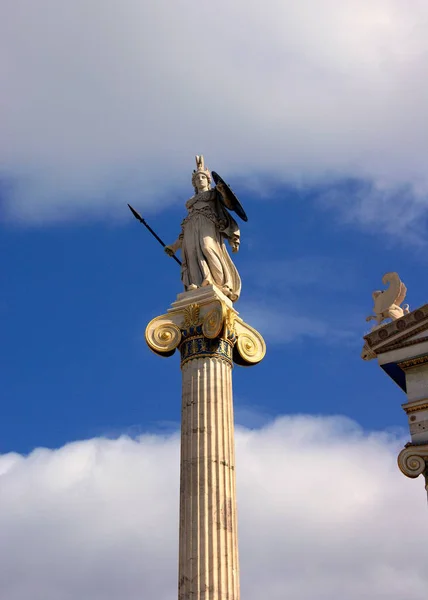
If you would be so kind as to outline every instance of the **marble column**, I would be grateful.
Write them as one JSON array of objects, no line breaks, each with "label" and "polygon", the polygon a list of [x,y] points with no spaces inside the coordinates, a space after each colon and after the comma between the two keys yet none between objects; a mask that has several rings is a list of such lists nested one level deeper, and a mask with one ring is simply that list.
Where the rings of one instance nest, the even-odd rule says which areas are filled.
[{"label": "marble column", "polygon": [[251,366],[261,361],[265,353],[265,344],[260,334],[241,319],[228,298],[214,286],[208,287],[180,294],[168,313],[151,321],[146,330],[146,340],[150,348],[159,355],[170,356],[176,349],[180,349],[182,376],[181,469],[180,482],[179,565],[178,600],[240,600],[235,466],[234,427],[232,392],[232,362],[245,366]]}]

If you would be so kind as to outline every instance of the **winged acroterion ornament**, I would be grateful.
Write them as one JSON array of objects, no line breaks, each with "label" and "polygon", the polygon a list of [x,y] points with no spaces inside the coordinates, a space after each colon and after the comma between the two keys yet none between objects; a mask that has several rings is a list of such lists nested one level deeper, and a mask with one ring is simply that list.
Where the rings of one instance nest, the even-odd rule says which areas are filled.
[{"label": "winged acroterion ornament", "polygon": [[389,318],[395,320],[401,317],[405,314],[409,313],[409,305],[407,304],[402,307],[401,306],[406,296],[407,289],[405,285],[400,279],[396,272],[387,272],[382,279],[382,284],[390,286],[385,290],[380,290],[374,291],[372,295],[374,302],[374,315],[367,316],[366,321],[376,320],[376,323],[372,329],[379,327],[384,320]]}]

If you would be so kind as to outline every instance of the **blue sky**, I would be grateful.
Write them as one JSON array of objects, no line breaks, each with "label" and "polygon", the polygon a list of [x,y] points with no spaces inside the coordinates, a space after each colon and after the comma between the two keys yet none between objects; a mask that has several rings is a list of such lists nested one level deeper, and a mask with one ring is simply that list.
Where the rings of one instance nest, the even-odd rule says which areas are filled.
[{"label": "blue sky", "polygon": [[268,353],[260,366],[233,369],[242,596],[249,600],[313,599],[425,600],[427,587],[426,502],[422,481],[403,478],[395,458],[408,439],[403,393],[376,364],[359,358],[373,298],[385,272],[397,271],[408,288],[407,302],[412,310],[428,302],[427,263],[428,153],[427,3],[413,0],[411,9],[402,0],[268,0],[264,3],[240,0],[194,3],[189,0],[117,1],[5,0],[0,28],[1,139],[0,144],[0,378],[0,589],[7,600],[105,600],[170,599],[176,591],[181,380],[178,355],[165,360],[149,352],[143,337],[147,322],[166,311],[182,290],[178,266],[128,211],[129,201],[168,244],[176,239],[190,194],[194,155],[203,153],[208,167],[229,182],[249,215],[248,223],[241,223],[241,247],[235,259],[244,287],[236,307],[243,319],[263,333]]},{"label": "blue sky", "polygon": [[[178,265],[163,254],[162,248],[133,217],[123,202],[123,222],[102,220],[33,227],[3,223],[1,241],[4,280],[1,315],[4,342],[1,349],[2,383],[1,450],[27,452],[37,446],[58,447],[69,441],[100,435],[138,434],[180,420],[180,374],[178,357],[162,361],[145,347],[144,328],[150,319],[166,310],[181,290]],[[271,418],[283,413],[344,414],[369,429],[405,427],[405,417],[399,405],[404,399],[400,390],[372,363],[364,363],[360,358],[363,334],[368,330],[364,319],[372,310],[371,291],[381,286],[381,275],[390,270],[397,270],[409,288],[408,300],[413,308],[425,302],[428,292],[420,275],[425,267],[424,253],[417,247],[393,240],[385,231],[368,232],[345,222],[331,209],[326,209],[317,200],[320,191],[315,187],[302,191],[277,187],[267,199],[260,200],[257,194],[241,192],[240,197],[249,214],[249,223],[241,223],[242,246],[235,259],[243,279],[243,293],[236,306],[243,318],[258,327],[266,339],[268,351],[265,361],[255,369],[234,368],[234,379],[237,415],[243,418],[248,408]],[[175,238],[185,208],[178,203],[168,209],[144,213],[153,227],[169,242]],[[183,203],[192,190],[182,190]],[[189,156],[189,171],[194,166]]]}]

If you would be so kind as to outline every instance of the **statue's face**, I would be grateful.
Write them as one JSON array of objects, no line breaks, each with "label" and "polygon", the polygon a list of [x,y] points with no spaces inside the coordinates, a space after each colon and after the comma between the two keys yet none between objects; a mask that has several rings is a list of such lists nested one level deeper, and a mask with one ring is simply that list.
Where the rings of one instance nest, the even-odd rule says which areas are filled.
[{"label": "statue's face", "polygon": [[204,191],[208,190],[208,179],[206,175],[202,173],[198,173],[195,177],[195,184],[198,191]]}]

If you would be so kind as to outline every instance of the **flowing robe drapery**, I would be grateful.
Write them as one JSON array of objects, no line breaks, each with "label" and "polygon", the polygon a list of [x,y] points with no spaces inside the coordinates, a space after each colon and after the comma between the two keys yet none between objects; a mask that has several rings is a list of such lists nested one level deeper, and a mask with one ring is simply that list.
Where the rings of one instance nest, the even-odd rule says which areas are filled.
[{"label": "flowing robe drapery", "polygon": [[181,224],[182,230],[180,235],[182,259],[182,280],[186,290],[191,283],[197,286],[213,284],[219,287],[234,301],[238,299],[241,291],[241,280],[238,272],[228,253],[225,244],[226,238],[232,243],[239,245],[240,230],[236,222],[222,204],[219,198],[219,193],[215,189],[195,194],[186,204],[188,214]]}]

